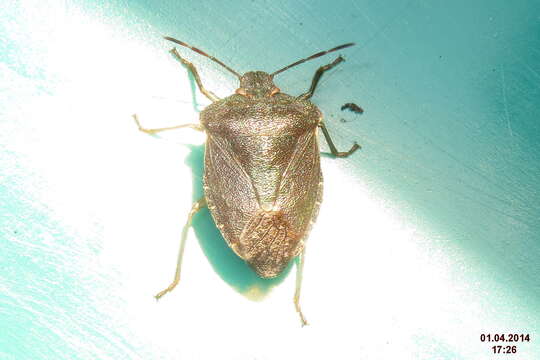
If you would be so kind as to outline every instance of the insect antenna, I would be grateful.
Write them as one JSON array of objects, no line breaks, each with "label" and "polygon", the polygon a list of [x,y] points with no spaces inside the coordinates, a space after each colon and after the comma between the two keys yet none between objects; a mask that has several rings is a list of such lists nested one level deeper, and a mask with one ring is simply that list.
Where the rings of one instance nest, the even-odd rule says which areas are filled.
[{"label": "insect antenna", "polygon": [[287,70],[295,66],[305,62],[316,58],[332,52],[355,45],[355,43],[349,43],[341,45],[340,45],[334,48],[314,54],[306,58],[297,61],[269,75],[272,76]]},{"label": "insect antenna", "polygon": [[188,44],[179,40],[169,37],[164,37],[164,39],[168,40],[175,43],[188,48],[208,58],[222,66],[240,79],[242,76],[228,66],[216,58],[212,56],[207,54],[203,51]]}]

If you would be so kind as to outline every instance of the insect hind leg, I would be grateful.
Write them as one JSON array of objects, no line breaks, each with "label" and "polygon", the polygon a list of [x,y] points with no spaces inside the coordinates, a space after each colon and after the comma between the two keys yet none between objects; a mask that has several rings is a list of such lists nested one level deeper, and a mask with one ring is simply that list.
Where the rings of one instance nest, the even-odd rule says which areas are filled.
[{"label": "insect hind leg", "polygon": [[185,245],[186,240],[189,228],[191,225],[193,216],[201,209],[206,206],[206,199],[203,197],[197,201],[193,204],[188,216],[188,219],[182,231],[180,246],[177,261],[177,265],[173,282],[165,289],[155,295],[156,300],[159,300],[162,296],[171,291],[176,287],[180,280],[181,269],[182,261]]},{"label": "insect hind leg", "polygon": [[296,285],[295,287],[294,302],[295,308],[299,315],[301,320],[302,326],[309,325],[303,314],[299,303],[300,297],[302,279],[303,275],[303,271],[305,254],[305,247],[299,257],[299,261],[297,264]]}]

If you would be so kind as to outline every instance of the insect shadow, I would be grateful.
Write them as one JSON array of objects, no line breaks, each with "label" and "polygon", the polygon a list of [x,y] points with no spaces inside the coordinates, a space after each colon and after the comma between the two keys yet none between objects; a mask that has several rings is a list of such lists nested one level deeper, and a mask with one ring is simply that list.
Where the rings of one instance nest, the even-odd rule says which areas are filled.
[{"label": "insect shadow", "polygon": [[[196,214],[193,219],[192,226],[201,247],[205,255],[216,272],[223,280],[240,293],[252,300],[262,300],[269,292],[273,287],[279,284],[286,278],[292,267],[292,261],[279,276],[269,279],[264,279],[258,276],[247,264],[247,263],[236,255],[227,244],[214,222],[209,212],[207,206]],[[193,203],[204,195],[202,178],[204,159],[204,145],[185,145],[191,150],[185,162],[192,169],[192,181]]]}]

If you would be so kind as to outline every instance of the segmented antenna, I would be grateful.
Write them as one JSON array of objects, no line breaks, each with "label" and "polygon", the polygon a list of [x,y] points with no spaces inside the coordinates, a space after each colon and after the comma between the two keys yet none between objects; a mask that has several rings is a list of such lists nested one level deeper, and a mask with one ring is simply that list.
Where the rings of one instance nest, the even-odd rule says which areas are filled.
[{"label": "segmented antenna", "polygon": [[188,48],[208,58],[222,66],[240,79],[242,76],[228,66],[216,58],[212,56],[207,54],[203,51],[188,44],[179,40],[169,37],[164,37],[164,39],[168,40],[175,43]]},{"label": "segmented antenna", "polygon": [[329,50],[320,52],[312,55],[308,57],[295,62],[269,75],[272,76],[273,78],[273,76],[289,69],[295,66],[305,62],[316,58],[332,52],[345,48],[355,45],[355,43],[349,43],[341,45],[340,45],[336,47]]}]

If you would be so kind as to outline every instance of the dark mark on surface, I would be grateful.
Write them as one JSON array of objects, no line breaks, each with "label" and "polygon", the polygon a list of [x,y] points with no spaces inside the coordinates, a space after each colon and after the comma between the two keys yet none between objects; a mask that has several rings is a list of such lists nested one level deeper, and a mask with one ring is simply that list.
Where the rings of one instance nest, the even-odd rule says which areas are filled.
[{"label": "dark mark on surface", "polygon": [[349,110],[358,114],[362,114],[364,111],[362,108],[354,103],[347,103],[343,105],[342,104],[341,109],[342,111],[346,109],[350,109]]}]

